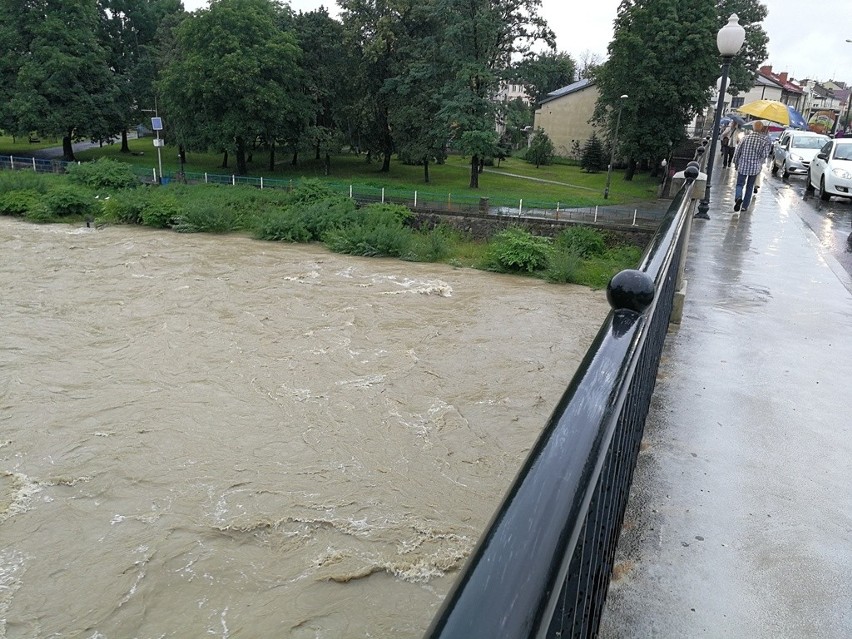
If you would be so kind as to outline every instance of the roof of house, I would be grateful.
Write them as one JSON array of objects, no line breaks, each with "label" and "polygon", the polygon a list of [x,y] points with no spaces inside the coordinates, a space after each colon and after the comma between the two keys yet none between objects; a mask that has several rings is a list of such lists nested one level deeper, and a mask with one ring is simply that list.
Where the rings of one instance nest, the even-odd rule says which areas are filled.
[{"label": "roof of house", "polygon": [[580,91],[595,84],[594,80],[588,79],[583,79],[569,85],[548,93],[546,98],[541,101],[540,104],[546,103],[555,99],[563,97],[568,94]]},{"label": "roof of house", "polygon": [[802,87],[789,79],[787,72],[777,73],[773,73],[771,65],[760,67],[757,73],[759,78],[762,76],[770,79],[777,84],[781,86],[783,90],[789,93],[800,94],[804,92]]}]

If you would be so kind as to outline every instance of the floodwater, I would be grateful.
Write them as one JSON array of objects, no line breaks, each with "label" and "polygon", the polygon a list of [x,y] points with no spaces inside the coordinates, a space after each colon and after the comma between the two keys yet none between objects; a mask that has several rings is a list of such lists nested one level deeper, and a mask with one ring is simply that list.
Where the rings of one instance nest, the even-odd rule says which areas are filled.
[{"label": "floodwater", "polygon": [[423,634],[608,312],[604,292],[446,266],[336,255],[319,246],[275,244],[237,236],[185,235],[134,227],[81,228],[33,224],[0,218],[0,638],[49,637],[104,639],[186,637],[418,637]]}]

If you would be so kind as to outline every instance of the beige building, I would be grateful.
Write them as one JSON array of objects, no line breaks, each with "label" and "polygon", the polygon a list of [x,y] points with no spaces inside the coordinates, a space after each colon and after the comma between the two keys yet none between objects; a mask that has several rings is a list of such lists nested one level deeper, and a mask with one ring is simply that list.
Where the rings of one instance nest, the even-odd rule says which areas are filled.
[{"label": "beige building", "polygon": [[534,115],[534,129],[542,128],[552,142],[556,156],[578,158],[576,148],[581,149],[596,130],[590,122],[599,93],[592,80],[584,79],[550,93],[547,98],[540,103]]}]

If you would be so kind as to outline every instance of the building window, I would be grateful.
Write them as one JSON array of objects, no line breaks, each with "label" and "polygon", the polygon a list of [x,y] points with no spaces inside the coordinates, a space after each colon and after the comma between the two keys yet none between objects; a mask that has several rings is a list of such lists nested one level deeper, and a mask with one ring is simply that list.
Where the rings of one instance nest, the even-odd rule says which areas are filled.
[{"label": "building window", "polygon": [[731,106],[732,110],[740,107],[744,104],[744,97],[732,97]]}]

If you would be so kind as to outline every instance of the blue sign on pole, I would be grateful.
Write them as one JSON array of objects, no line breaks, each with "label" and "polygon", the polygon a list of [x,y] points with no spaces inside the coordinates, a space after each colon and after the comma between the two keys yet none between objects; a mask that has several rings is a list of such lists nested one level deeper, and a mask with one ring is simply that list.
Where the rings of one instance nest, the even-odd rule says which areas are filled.
[{"label": "blue sign on pole", "polygon": [[152,117],[151,120],[152,126],[152,130],[157,131],[163,130],[162,119],[161,117]]}]

